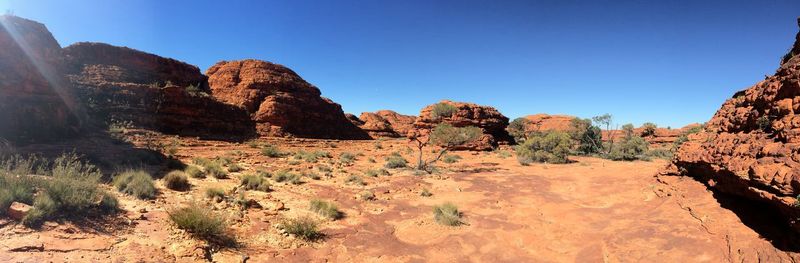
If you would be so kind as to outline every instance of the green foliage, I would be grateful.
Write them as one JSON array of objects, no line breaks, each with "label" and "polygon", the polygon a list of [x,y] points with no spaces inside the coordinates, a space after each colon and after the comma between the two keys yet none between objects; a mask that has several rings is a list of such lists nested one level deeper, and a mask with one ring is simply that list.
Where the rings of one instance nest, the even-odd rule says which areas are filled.
[{"label": "green foliage", "polygon": [[403,168],[407,167],[408,163],[409,162],[398,153],[395,152],[386,157],[386,162],[384,166],[385,167],[390,169]]},{"label": "green foliage", "polygon": [[242,176],[240,185],[244,187],[245,189],[250,190],[255,190],[260,191],[267,192],[271,190],[271,186],[267,180],[263,176],[255,174],[247,174]]},{"label": "green foliage", "polygon": [[373,177],[377,177],[380,175],[387,176],[391,174],[386,170],[381,168],[382,169],[369,169],[364,173],[366,176]]},{"label": "green foliage", "polygon": [[243,169],[240,165],[236,163],[232,163],[228,168],[228,172],[229,172],[233,173],[242,171]]},{"label": "green foliage", "polygon": [[577,153],[586,155],[600,152],[602,145],[602,136],[600,128],[593,125],[591,119],[585,119],[575,118],[571,120],[569,132],[570,137],[577,143]]},{"label": "green foliage", "polygon": [[219,243],[231,240],[226,231],[226,222],[224,218],[209,209],[196,204],[190,204],[190,205],[168,212],[169,217],[178,228],[185,230],[196,237],[214,243]]},{"label": "green foliage", "polygon": [[318,214],[323,217],[333,220],[339,219],[343,217],[343,213],[340,211],[336,205],[330,202],[318,199],[314,199],[310,201],[310,210]]},{"label": "green foliage", "polygon": [[431,118],[436,119],[438,119],[450,117],[458,110],[454,105],[447,103],[442,102],[434,105],[432,110],[431,113]]},{"label": "green foliage", "polygon": [[345,152],[341,154],[339,158],[341,163],[346,164],[352,164],[356,159],[356,155],[353,154],[348,152]]},{"label": "green foliage", "polygon": [[430,137],[430,141],[432,144],[448,148],[465,144],[476,140],[480,138],[482,134],[482,130],[480,128],[472,126],[462,127],[453,127],[451,124],[443,123],[436,126],[431,132]]},{"label": "green foliage", "polygon": [[25,226],[32,227],[38,227],[48,218],[53,216],[58,210],[58,206],[51,196],[47,192],[43,192],[36,196],[33,203],[33,209],[28,212],[22,220],[22,222]]},{"label": "green foliage", "polygon": [[443,162],[450,164],[455,163],[462,159],[462,157],[458,155],[447,155],[443,157]]},{"label": "green foliage", "polygon": [[187,177],[185,173],[181,171],[172,171],[165,176],[162,180],[164,181],[164,186],[169,189],[176,190],[180,191],[189,189],[190,187]]},{"label": "green foliage", "polygon": [[653,158],[669,160],[673,157],[673,154],[671,150],[658,148],[656,149],[651,149],[646,153],[646,157],[649,158]]},{"label": "green foliage", "polygon": [[261,150],[261,154],[264,156],[272,158],[277,158],[284,157],[288,154],[281,151],[280,149],[273,145],[266,145]]},{"label": "green foliage", "polygon": [[306,217],[301,217],[299,218],[287,219],[283,221],[280,225],[284,231],[301,239],[308,241],[313,241],[322,238],[323,234],[318,230],[318,222],[310,218]]},{"label": "green foliage", "polygon": [[374,200],[376,199],[376,195],[371,191],[365,190],[360,193],[359,196],[361,200],[369,201]]},{"label": "green foliage", "polygon": [[367,184],[363,179],[361,176],[353,175],[352,175],[348,177],[345,182],[349,184],[361,185],[362,186],[367,185]]},{"label": "green foliage", "polygon": [[225,192],[222,188],[216,187],[210,187],[205,189],[205,197],[211,199],[216,199],[221,200],[225,199]]},{"label": "green foliage", "polygon": [[321,151],[317,150],[317,151],[310,152],[302,151],[303,150],[296,152],[294,156],[294,159],[298,160],[302,160],[309,163],[315,163],[319,161],[319,159],[324,158],[331,158],[331,154],[329,152],[325,151]]},{"label": "green foliage", "polygon": [[108,193],[103,193],[99,205],[101,210],[108,213],[113,213],[119,210],[119,202],[116,197]]},{"label": "green foliage", "polygon": [[156,189],[154,185],[153,180],[149,173],[142,170],[128,170],[114,177],[112,184],[115,186],[118,191],[135,197],[141,199],[151,199],[155,197],[156,193]]},{"label": "green foliage", "polygon": [[317,166],[317,168],[320,172],[325,173],[329,173],[333,171],[334,170],[330,167],[326,165],[321,164]]},{"label": "green foliage", "polygon": [[464,223],[461,218],[462,214],[454,204],[450,203],[446,203],[438,206],[435,206],[433,210],[434,216],[435,221],[440,224],[448,226],[458,226]]},{"label": "green foliage", "polygon": [[198,167],[193,165],[189,165],[185,168],[184,173],[186,174],[190,177],[195,178],[205,178],[206,176],[204,172]]},{"label": "green foliage", "polygon": [[226,171],[225,171],[220,163],[215,161],[213,161],[208,163],[204,166],[205,172],[206,174],[210,175],[215,178],[220,179],[224,179],[228,177],[228,175]]},{"label": "green foliage", "polygon": [[642,125],[642,129],[643,128],[641,135],[643,137],[654,136],[657,128],[657,125],[653,123],[649,122],[647,122]]},{"label": "green foliage", "polygon": [[277,182],[286,182],[291,183],[297,185],[302,184],[301,178],[298,174],[292,173],[286,170],[281,170],[275,175],[273,179]]},{"label": "green foliage", "polygon": [[496,151],[495,151],[500,159],[503,159],[508,158],[512,156],[511,152],[510,152],[506,150],[498,150]]},{"label": "green foliage", "polygon": [[524,144],[516,146],[516,152],[518,157],[518,161],[522,164],[527,164],[533,162],[562,163],[568,163],[568,155],[572,146],[572,141],[567,133],[555,131],[549,131],[544,133],[534,134],[526,140]]},{"label": "green foliage", "polygon": [[524,142],[528,135],[528,126],[530,126],[532,122],[525,118],[520,117],[515,119],[510,123],[507,128],[508,133],[514,138],[517,143],[521,143]]},{"label": "green foliage", "polygon": [[641,159],[647,159],[646,153],[647,153],[649,147],[648,143],[641,137],[635,135],[629,138],[626,138],[622,141],[615,147],[612,150],[608,155],[608,158],[614,160],[620,160],[629,161]]}]

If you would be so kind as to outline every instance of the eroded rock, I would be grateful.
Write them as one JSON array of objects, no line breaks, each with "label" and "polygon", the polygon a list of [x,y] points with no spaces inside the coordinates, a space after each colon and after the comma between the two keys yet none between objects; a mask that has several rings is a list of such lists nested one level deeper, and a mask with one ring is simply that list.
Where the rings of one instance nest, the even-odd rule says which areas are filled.
[{"label": "eroded rock", "polygon": [[464,145],[458,147],[452,150],[469,150],[486,151],[494,149],[499,143],[509,143],[513,141],[506,130],[509,122],[508,118],[492,107],[479,105],[471,103],[448,101],[444,100],[439,103],[445,103],[454,106],[456,109],[451,116],[439,118],[432,116],[433,110],[436,104],[429,105],[422,109],[419,116],[414,123],[414,128],[408,135],[417,134],[425,136],[429,130],[441,123],[447,123],[455,127],[475,126],[481,129],[483,134],[477,141]]}]

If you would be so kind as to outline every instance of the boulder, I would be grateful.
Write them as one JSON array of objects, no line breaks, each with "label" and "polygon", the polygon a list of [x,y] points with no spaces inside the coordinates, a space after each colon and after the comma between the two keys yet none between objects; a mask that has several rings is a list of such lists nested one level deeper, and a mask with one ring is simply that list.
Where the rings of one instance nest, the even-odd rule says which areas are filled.
[{"label": "boulder", "polygon": [[450,104],[455,107],[456,111],[449,117],[436,118],[431,115],[436,104],[429,105],[422,109],[419,116],[414,123],[412,131],[407,134],[410,136],[424,136],[433,128],[441,123],[447,123],[455,127],[475,126],[481,129],[483,133],[482,137],[478,140],[472,143],[458,147],[451,150],[466,150],[485,151],[492,150],[501,143],[511,143],[513,140],[506,130],[509,123],[509,119],[494,108],[470,103],[444,100],[438,103]]},{"label": "boulder", "polygon": [[13,142],[25,142],[55,140],[78,133],[84,119],[79,106],[70,92],[70,87],[61,74],[62,52],[61,47],[44,25],[36,22],[11,15],[1,15],[0,20],[0,78],[0,137]]},{"label": "boulder", "polygon": [[290,136],[306,138],[337,139],[369,139],[368,134],[360,129],[349,120],[342,111],[341,106],[326,98],[322,97],[319,89],[304,80],[292,70],[284,66],[263,61],[249,59],[249,60],[219,62],[207,70],[212,95],[217,99],[245,110],[256,124],[257,132],[263,136]]},{"label": "boulder", "polygon": [[390,110],[383,110],[372,113],[370,112],[365,112],[358,118],[361,123],[359,126],[362,130],[368,132],[371,137],[376,138],[384,137],[395,138],[405,137],[412,128],[416,118],[415,116],[403,115]]},{"label": "boulder", "polygon": [[17,202],[13,202],[9,208],[8,207],[7,213],[8,217],[18,221],[23,219],[28,213],[32,208],[30,205],[25,204]]},{"label": "boulder", "polygon": [[724,103],[707,124],[703,131],[689,136],[689,140],[679,148],[670,166],[660,174],[665,175],[680,175],[691,176],[708,183],[709,187],[720,192],[759,201],[783,215],[780,219],[792,227],[795,231],[800,230],[800,210],[797,206],[797,197],[800,193],[800,114],[800,51],[800,32],[794,46],[785,58],[775,74],[747,89],[736,93]]},{"label": "boulder", "polygon": [[96,120],[104,122],[117,121],[129,122],[138,127],[153,129],[172,134],[227,139],[250,136],[255,134],[255,126],[246,112],[236,107],[217,101],[209,95],[207,79],[197,67],[170,58],[166,58],[125,47],[121,47],[100,43],[77,43],[63,49],[67,76],[82,100],[87,106],[88,111]]}]

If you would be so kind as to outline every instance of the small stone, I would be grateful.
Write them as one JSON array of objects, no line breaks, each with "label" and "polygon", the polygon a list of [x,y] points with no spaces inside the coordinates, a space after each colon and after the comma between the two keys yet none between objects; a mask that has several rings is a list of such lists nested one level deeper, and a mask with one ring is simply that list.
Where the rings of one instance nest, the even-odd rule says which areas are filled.
[{"label": "small stone", "polygon": [[32,207],[26,204],[15,202],[14,201],[8,209],[7,213],[10,218],[17,220],[22,220],[28,213],[32,208]]}]

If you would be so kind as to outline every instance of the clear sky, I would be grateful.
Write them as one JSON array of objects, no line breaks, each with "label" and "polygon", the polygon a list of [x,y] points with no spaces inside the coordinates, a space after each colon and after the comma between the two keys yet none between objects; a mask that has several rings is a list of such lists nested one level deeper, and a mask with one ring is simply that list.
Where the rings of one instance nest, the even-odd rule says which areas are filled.
[{"label": "clear sky", "polygon": [[63,47],[81,41],[104,42],[133,48],[198,65],[203,72],[217,61],[254,58],[282,64],[293,69],[350,113],[390,109],[407,114],[417,114],[422,107],[442,99],[450,99],[494,106],[510,118],[537,113],[566,114],[586,117],[610,112],[619,124],[651,121],[663,126],[679,127],[689,123],[707,121],[725,100],[735,92],[750,86],[775,71],[781,57],[791,45],[798,30],[796,19],[800,14],[800,0],[742,1],[677,1],[533,1],[325,1],[164,1],[74,0],[70,1],[0,0],[0,10],[45,23]]}]

